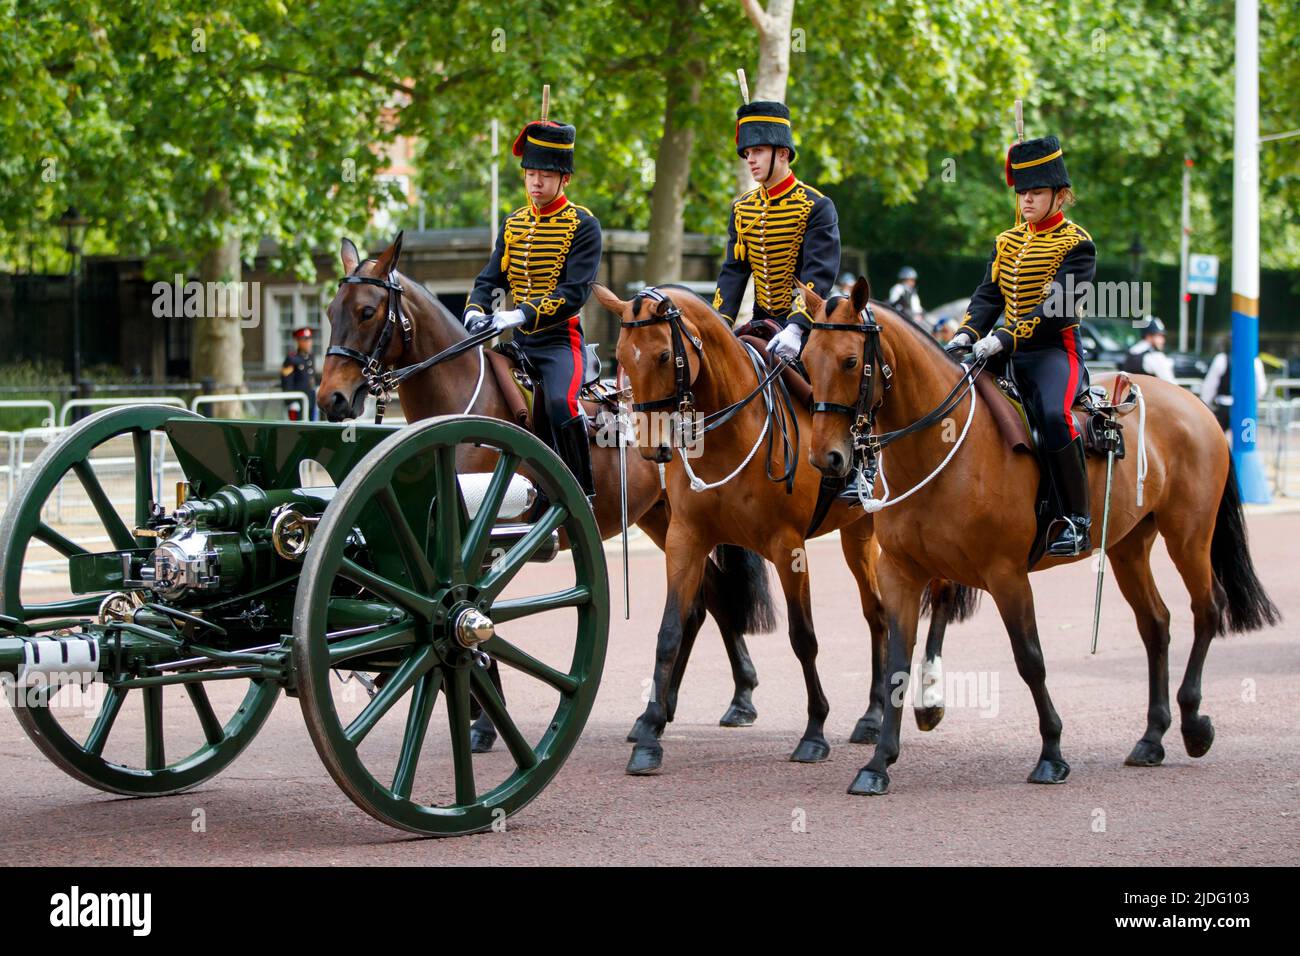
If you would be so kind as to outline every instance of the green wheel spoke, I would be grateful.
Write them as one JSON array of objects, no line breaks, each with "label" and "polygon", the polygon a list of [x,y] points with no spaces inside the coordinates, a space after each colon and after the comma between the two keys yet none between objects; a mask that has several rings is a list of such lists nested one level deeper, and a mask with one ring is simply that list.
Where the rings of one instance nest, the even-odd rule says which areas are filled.
[{"label": "green wheel spoke", "polygon": [[434,527],[430,545],[433,550],[433,568],[438,582],[457,584],[465,581],[465,569],[460,560],[463,535],[462,524],[464,509],[455,467],[456,449],[454,445],[435,448],[435,480]]},{"label": "green wheel spoke", "polygon": [[145,715],[145,763],[148,770],[159,770],[166,766],[163,715],[163,688],[159,686],[149,686],[142,689]]},{"label": "green wheel spoke", "polygon": [[365,737],[392,707],[436,661],[436,655],[431,645],[427,645],[408,656],[404,662],[396,669],[363,710],[345,729],[344,736],[354,747],[360,744]]},{"label": "green wheel spoke", "polygon": [[372,632],[338,640],[329,644],[329,662],[331,667],[335,667],[347,660],[388,650],[410,647],[416,638],[411,622],[407,621],[381,628]]},{"label": "green wheel spoke", "polygon": [[537,765],[538,758],[532,746],[516,726],[490,677],[482,668],[472,667],[470,673],[475,696],[504,741],[516,764],[520,769],[527,770]]},{"label": "green wheel spoke", "polygon": [[112,728],[124,702],[127,692],[115,687],[110,687],[106,693],[99,713],[84,744],[86,752],[95,756],[101,756]]},{"label": "green wheel spoke", "polygon": [[88,550],[75,543],[45,523],[41,521],[33,533],[33,537],[51,547],[65,557],[88,554]]},{"label": "green wheel spoke", "polygon": [[136,540],[114,507],[98,478],[94,473],[88,459],[81,459],[73,464],[73,468],[116,549],[121,550],[129,550],[138,547]]},{"label": "green wheel spoke", "polygon": [[570,675],[561,672],[538,660],[496,634],[480,645],[481,649],[499,661],[542,681],[567,696],[573,695],[579,688],[580,682]]},{"label": "green wheel spoke", "polygon": [[395,794],[404,799],[410,798],[417,766],[442,678],[441,669],[433,668],[422,676],[416,684],[412,695],[398,763],[395,771],[392,789]]},{"label": "green wheel spoke", "polygon": [[208,744],[219,744],[224,738],[224,730],[212,707],[204,687],[198,683],[185,683],[184,687],[196,712]]},{"label": "green wheel spoke", "polygon": [[152,432],[139,430],[132,433],[132,438],[134,451],[135,505],[134,519],[138,528],[144,527],[149,517],[151,504],[155,499],[153,486],[152,457]]},{"label": "green wheel spoke", "polygon": [[567,509],[559,505],[552,505],[535,525],[491,567],[490,571],[479,584],[479,591],[493,599],[506,587],[514,576],[545,543],[549,537],[564,521],[568,515]]},{"label": "green wheel spoke", "polygon": [[391,486],[386,486],[378,492],[377,499],[388,518],[394,535],[394,541],[411,580],[422,592],[431,593],[437,584],[434,572],[425,554],[425,545],[419,541],[406,518]]},{"label": "green wheel spoke", "polygon": [[511,479],[517,470],[521,459],[517,454],[503,452],[498,459],[483,500],[466,533],[461,555],[462,566],[471,573],[480,568],[490,543],[492,527],[495,523]]},{"label": "green wheel spoke", "polygon": [[471,805],[477,798],[470,737],[470,680],[468,668],[460,667],[453,670],[451,679],[446,685],[448,720],[452,746],[455,781],[455,800],[458,805]]},{"label": "green wheel spoke", "polygon": [[434,610],[432,601],[410,589],[363,567],[352,559],[344,558],[341,563],[339,574],[351,581],[368,589],[380,597],[401,607],[422,620],[430,620]]},{"label": "green wheel spoke", "polygon": [[490,607],[490,618],[497,624],[560,608],[573,607],[587,604],[591,596],[590,589],[582,584],[565,590],[524,598],[499,600]]}]

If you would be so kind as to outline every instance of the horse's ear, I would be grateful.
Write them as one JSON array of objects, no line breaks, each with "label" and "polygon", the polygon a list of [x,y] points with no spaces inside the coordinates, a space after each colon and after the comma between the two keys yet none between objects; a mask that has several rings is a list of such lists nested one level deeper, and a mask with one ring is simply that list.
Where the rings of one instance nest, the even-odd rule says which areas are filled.
[{"label": "horse's ear", "polygon": [[816,316],[820,310],[824,307],[825,300],[816,293],[811,286],[806,285],[796,278],[795,282],[799,289],[803,297],[805,306],[810,316]]},{"label": "horse's ear", "polygon": [[606,309],[620,316],[624,313],[627,303],[620,299],[608,288],[597,282],[592,282],[591,288],[598,302]]},{"label": "horse's ear", "polygon": [[375,272],[381,276],[386,275],[395,270],[400,256],[404,232],[399,232],[394,241],[380,256],[376,263]]},{"label": "horse's ear", "polygon": [[853,286],[851,293],[851,299],[855,315],[861,313],[868,303],[871,296],[869,280],[864,275],[857,278]]},{"label": "horse's ear", "polygon": [[666,316],[670,310],[673,304],[669,298],[665,296],[654,303],[653,314],[655,317],[662,318]]},{"label": "horse's ear", "polygon": [[350,239],[346,237],[342,239],[340,253],[345,275],[350,275],[357,267],[360,261],[360,255],[355,245]]}]

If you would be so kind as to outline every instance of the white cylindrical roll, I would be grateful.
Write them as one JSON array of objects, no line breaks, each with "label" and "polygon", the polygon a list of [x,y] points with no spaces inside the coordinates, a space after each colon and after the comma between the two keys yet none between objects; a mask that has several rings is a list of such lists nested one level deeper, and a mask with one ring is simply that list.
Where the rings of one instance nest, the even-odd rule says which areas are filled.
[{"label": "white cylindrical roll", "polygon": [[[516,518],[524,513],[535,499],[537,492],[531,481],[520,475],[513,475],[510,480],[497,519],[507,519]],[[481,506],[491,480],[491,475],[487,473],[457,475],[469,517],[472,521]]]},{"label": "white cylindrical roll", "polygon": [[41,638],[25,642],[25,662],[18,668],[17,681],[18,686],[28,686],[33,683],[48,683],[51,676],[57,675],[59,683],[86,683],[94,679],[98,671],[99,656],[97,643],[94,639],[79,637],[68,637],[63,639]]}]

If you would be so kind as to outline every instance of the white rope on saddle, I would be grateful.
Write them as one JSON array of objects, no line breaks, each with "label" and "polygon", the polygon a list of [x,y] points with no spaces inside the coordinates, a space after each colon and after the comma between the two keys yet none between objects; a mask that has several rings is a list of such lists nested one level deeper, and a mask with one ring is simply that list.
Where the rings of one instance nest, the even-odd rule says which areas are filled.
[{"label": "white rope on saddle", "polygon": [[[764,425],[753,447],[739,466],[724,478],[708,484],[695,475],[685,451],[678,443],[678,450],[686,473],[689,479],[691,490],[698,492],[715,489],[724,485],[734,479],[747,467],[754,457],[770,429],[773,410],[773,401],[771,393],[772,385],[770,381],[762,392],[767,414],[764,421]],[[748,352],[760,384],[765,376],[763,370],[765,366],[761,355],[748,342],[742,342]]]},{"label": "white rope on saddle", "polygon": [[1137,477],[1136,504],[1139,508],[1143,505],[1144,493],[1144,484],[1148,469],[1147,452],[1145,442],[1145,426],[1146,414],[1144,397],[1140,388],[1135,384],[1131,386],[1132,391],[1136,392],[1139,415],[1137,461]]},{"label": "white rope on saddle", "polygon": [[479,346],[477,350],[479,359],[479,368],[477,384],[467,406],[462,414],[469,414],[478,400],[480,395],[484,380],[485,372],[485,359],[483,347]]},{"label": "white rope on saddle", "polygon": [[967,419],[957,440],[945,458],[927,477],[897,498],[891,498],[889,488],[883,466],[883,449],[877,456],[877,472],[882,482],[883,496],[880,500],[872,497],[872,488],[865,487],[862,470],[858,470],[856,490],[860,501],[866,513],[875,513],[885,508],[899,504],[926,486],[945,469],[965,441],[974,417],[977,400],[977,394],[974,381],[967,369],[965,376],[971,401]]}]

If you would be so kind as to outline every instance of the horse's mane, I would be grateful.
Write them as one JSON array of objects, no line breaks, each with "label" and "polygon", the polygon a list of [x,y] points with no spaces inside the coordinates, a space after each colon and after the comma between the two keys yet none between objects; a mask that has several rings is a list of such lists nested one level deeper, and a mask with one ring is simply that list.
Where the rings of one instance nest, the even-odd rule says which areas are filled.
[{"label": "horse's mane", "polygon": [[910,329],[915,335],[920,337],[925,343],[940,354],[951,364],[958,366],[963,364],[951,354],[924,327],[912,317],[903,315],[881,301],[872,299],[871,304],[874,310],[883,312],[899,320],[900,324]]},{"label": "horse's mane", "polygon": [[[403,290],[413,290],[422,297],[426,304],[446,318],[455,329],[459,329],[461,338],[467,337],[468,333],[454,315],[437,296],[432,293],[421,283],[410,276],[397,270],[403,281]],[[356,275],[366,266],[379,261],[372,256],[361,260],[349,275]]]}]

